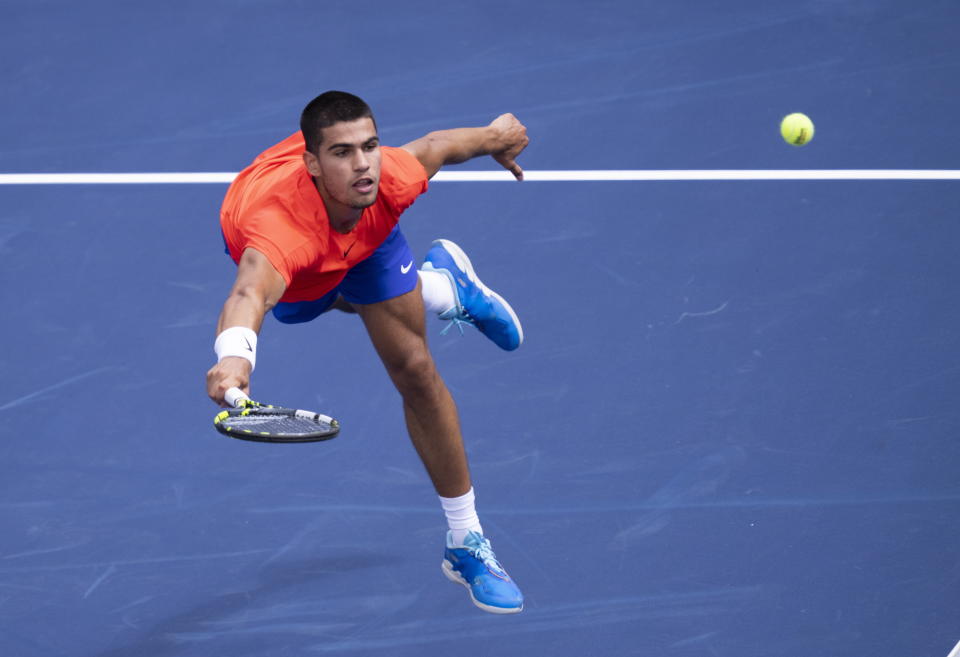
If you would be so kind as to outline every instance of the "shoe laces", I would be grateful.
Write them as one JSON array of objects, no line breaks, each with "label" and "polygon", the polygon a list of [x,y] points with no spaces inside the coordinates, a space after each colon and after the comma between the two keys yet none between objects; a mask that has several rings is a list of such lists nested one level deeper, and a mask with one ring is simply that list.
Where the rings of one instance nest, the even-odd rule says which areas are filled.
[{"label": "shoe laces", "polygon": [[453,316],[449,319],[449,323],[440,333],[441,336],[446,335],[453,327],[457,327],[461,336],[464,335],[463,325],[474,325],[473,320],[467,315],[464,313],[462,314]]},{"label": "shoe laces", "polygon": [[503,570],[496,557],[492,549],[490,542],[484,537],[477,534],[478,538],[474,544],[465,547],[471,555],[485,564],[499,571]]}]

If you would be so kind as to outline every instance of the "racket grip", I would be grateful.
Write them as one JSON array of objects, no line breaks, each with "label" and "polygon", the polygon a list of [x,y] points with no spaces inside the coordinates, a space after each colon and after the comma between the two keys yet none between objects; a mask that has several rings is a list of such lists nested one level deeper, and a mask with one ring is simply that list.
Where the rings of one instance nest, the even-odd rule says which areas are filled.
[{"label": "racket grip", "polygon": [[242,406],[244,401],[249,399],[247,395],[240,389],[235,387],[233,387],[226,390],[224,398],[226,403],[232,407],[237,408]]}]

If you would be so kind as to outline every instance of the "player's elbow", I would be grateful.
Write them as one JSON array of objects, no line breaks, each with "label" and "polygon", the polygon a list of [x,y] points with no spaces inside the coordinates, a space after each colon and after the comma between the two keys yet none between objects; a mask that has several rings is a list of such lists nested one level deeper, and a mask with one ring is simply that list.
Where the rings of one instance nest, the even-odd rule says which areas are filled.
[{"label": "player's elbow", "polygon": [[452,136],[451,131],[440,130],[429,133],[424,137],[425,147],[428,159],[436,163],[439,168],[443,166],[461,163],[469,159],[470,155],[460,142]]},{"label": "player's elbow", "polygon": [[261,286],[254,284],[242,284],[234,287],[231,294],[231,300],[236,304],[248,307],[261,314],[268,312],[275,304],[275,300],[271,302],[270,296]]}]

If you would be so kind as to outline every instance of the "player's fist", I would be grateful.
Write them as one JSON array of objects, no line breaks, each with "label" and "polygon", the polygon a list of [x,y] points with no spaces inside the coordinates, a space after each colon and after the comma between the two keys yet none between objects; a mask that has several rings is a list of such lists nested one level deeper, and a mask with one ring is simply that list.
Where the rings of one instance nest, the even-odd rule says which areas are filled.
[{"label": "player's fist", "polygon": [[249,385],[252,366],[249,360],[239,357],[225,357],[208,371],[206,377],[207,393],[214,402],[221,406],[227,406],[224,397],[227,390],[234,387],[241,389],[249,397]]}]

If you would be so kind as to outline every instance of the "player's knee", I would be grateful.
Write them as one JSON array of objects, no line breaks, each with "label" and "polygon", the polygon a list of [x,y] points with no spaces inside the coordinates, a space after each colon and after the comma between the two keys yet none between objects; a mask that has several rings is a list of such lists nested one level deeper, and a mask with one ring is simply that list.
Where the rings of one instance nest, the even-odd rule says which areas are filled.
[{"label": "player's knee", "polygon": [[425,348],[412,351],[407,353],[390,367],[392,377],[400,393],[405,397],[412,396],[416,397],[433,394],[438,382],[437,372],[432,357]]}]

